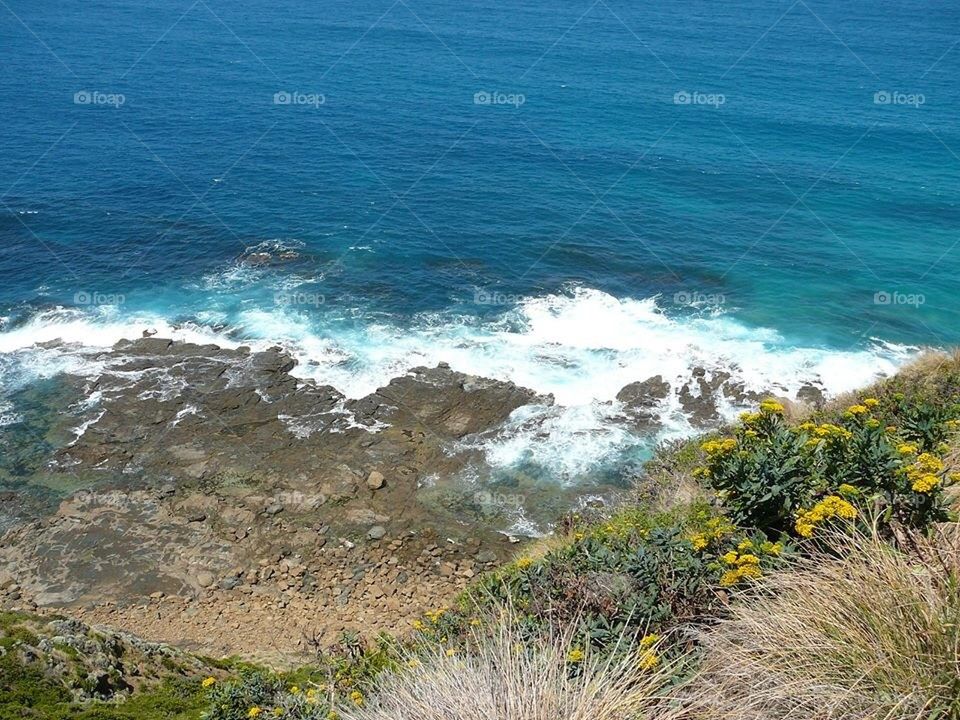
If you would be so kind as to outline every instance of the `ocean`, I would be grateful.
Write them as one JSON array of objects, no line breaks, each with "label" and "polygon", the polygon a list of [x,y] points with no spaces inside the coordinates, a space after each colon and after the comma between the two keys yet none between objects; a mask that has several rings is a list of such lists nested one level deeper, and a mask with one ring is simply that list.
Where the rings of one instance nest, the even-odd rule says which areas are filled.
[{"label": "ocean", "polygon": [[5,108],[0,155],[0,425],[23,423],[16,392],[63,372],[96,372],[76,349],[107,346],[145,331],[223,345],[285,346],[300,360],[296,372],[359,398],[415,366],[448,362],[457,370],[514,382],[554,396],[564,410],[533,424],[526,416],[487,450],[490,462],[504,467],[525,464],[573,483],[692,428],[675,405],[665,408],[664,429],[643,437],[617,421],[616,393],[623,385],[658,375],[680,383],[699,367],[731,372],[749,388],[792,394],[811,381],[834,395],[890,373],[923,349],[960,343],[960,310],[955,279],[960,271],[960,5],[950,2],[731,1],[626,2],[606,0],[453,3],[439,0],[355,0],[347,2],[180,0],[175,2],[6,0],[0,9],[0,100]]}]

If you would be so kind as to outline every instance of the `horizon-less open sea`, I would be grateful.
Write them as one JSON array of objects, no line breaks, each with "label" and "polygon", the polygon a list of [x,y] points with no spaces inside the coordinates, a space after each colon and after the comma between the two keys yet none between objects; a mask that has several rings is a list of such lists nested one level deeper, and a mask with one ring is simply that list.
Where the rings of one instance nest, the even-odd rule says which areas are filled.
[{"label": "horizon-less open sea", "polygon": [[447,0],[90,1],[6,0],[0,4],[0,414],[7,425],[19,421],[12,392],[79,360],[35,344],[59,339],[85,346],[105,346],[148,330],[223,343],[284,344],[299,356],[299,372],[360,396],[412,366],[446,360],[461,370],[515,381],[555,395],[571,412],[497,448],[503,463],[539,454],[574,474],[611,457],[628,442],[603,403],[625,384],[659,374],[679,380],[698,365],[732,369],[750,386],[795,388],[812,379],[836,393],[891,371],[921,347],[960,343],[960,205],[960,6],[953,2],[801,0],[666,3],[580,0],[454,3]]}]

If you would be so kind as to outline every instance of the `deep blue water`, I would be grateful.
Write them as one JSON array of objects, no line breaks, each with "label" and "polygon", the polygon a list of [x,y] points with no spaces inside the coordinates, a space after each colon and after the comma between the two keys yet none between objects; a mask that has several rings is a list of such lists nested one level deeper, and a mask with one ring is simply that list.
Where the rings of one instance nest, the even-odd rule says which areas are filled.
[{"label": "deep blue water", "polygon": [[[354,0],[347,2],[181,0],[152,2],[5,0],[0,10],[0,103],[4,109],[0,150],[0,314],[6,317],[0,352],[56,337],[102,344],[165,322],[239,340],[252,337],[296,345],[317,376],[365,389],[417,360],[453,359],[467,369],[570,390],[569,403],[610,398],[621,380],[715,352],[769,373],[817,372],[828,385],[846,386],[902,354],[888,345],[946,345],[960,341],[956,280],[960,265],[960,6],[955,3],[829,0],[633,3],[616,0],[481,2]],[[275,262],[253,267],[241,259],[258,248],[273,253]],[[275,104],[275,93],[294,93],[313,104]],[[509,103],[482,103],[484,91]],[[276,260],[283,247],[298,257]]]}]

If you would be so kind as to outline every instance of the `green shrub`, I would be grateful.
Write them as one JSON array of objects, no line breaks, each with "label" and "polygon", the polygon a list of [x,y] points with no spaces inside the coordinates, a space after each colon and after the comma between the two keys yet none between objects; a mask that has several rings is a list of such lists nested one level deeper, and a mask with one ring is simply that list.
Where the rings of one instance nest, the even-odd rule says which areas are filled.
[{"label": "green shrub", "polygon": [[708,441],[702,447],[708,459],[699,474],[711,483],[736,523],[774,534],[786,532],[809,538],[821,526],[867,517],[885,527],[894,522],[913,528],[922,528],[949,518],[943,490],[949,481],[943,461],[936,454],[922,451],[926,444],[954,432],[953,423],[940,414],[921,410],[909,417],[923,417],[923,442],[911,443],[908,438],[917,437],[896,425],[886,425],[878,415],[889,421],[892,415],[879,409],[880,402],[872,397],[849,407],[832,422],[807,422],[791,427],[783,417],[783,408],[774,401],[764,401],[758,413],[745,413],[731,437]]},{"label": "green shrub", "polygon": [[365,647],[354,637],[344,636],[336,653],[322,656],[314,666],[287,673],[274,673],[261,670],[242,669],[238,678],[222,683],[209,681],[207,720],[240,720],[279,717],[295,720],[332,720],[337,717],[336,707],[346,704],[355,706],[363,704],[365,691],[379,674],[396,666],[399,653],[395,642],[383,636],[373,647]]},{"label": "green shrub", "polygon": [[130,699],[115,703],[90,702],[86,703],[75,702],[72,694],[64,685],[48,677],[37,667],[20,662],[12,652],[0,658],[0,720],[199,720],[205,704],[199,681],[186,679],[170,680],[154,688],[134,694]]},{"label": "green shrub", "polygon": [[760,534],[752,537],[737,530],[731,523],[704,504],[696,504],[679,513],[652,515],[636,508],[627,508],[600,522],[572,526],[568,539],[539,559],[524,557],[484,578],[461,599],[455,608],[430,611],[416,626],[422,639],[457,647],[476,625],[489,623],[504,606],[511,607],[519,623],[533,638],[551,625],[575,624],[575,636],[583,646],[601,650],[625,636],[633,638],[665,632],[680,624],[699,620],[716,613],[724,601],[717,590],[759,578],[768,567],[778,564],[785,549],[781,543],[773,543]]}]

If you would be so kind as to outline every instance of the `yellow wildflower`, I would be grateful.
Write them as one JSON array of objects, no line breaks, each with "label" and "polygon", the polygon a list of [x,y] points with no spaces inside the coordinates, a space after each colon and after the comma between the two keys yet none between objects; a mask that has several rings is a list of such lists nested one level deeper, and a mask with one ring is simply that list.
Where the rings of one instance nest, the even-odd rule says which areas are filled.
[{"label": "yellow wildflower", "polygon": [[641,669],[644,670],[650,670],[658,666],[660,662],[660,658],[658,654],[652,651],[646,651],[641,654],[638,662]]},{"label": "yellow wildflower", "polygon": [[531,566],[533,562],[532,558],[526,557],[522,557],[516,561],[516,567],[522,570],[527,568]]},{"label": "yellow wildflower", "polygon": [[781,414],[784,410],[783,405],[774,399],[766,399],[760,403],[760,410],[762,413],[773,414]]},{"label": "yellow wildflower", "polygon": [[709,540],[704,533],[695,533],[690,539],[694,551],[701,551],[709,545]]},{"label": "yellow wildflower", "polygon": [[364,697],[360,691],[355,690],[350,693],[350,699],[356,706],[361,707],[364,705]]},{"label": "yellow wildflower", "polygon": [[879,400],[875,398],[871,397],[870,398],[866,398],[862,400],[862,404],[868,408],[873,408],[879,405]]},{"label": "yellow wildflower", "polygon": [[706,528],[709,534],[713,539],[718,540],[732,533],[736,530],[735,526],[728,520],[722,517],[717,517],[710,520],[706,523]]},{"label": "yellow wildflower", "polygon": [[572,648],[568,653],[566,658],[568,662],[573,663],[579,663],[584,659],[585,655],[582,649],[578,648]]},{"label": "yellow wildflower", "polygon": [[754,564],[744,564],[723,573],[720,579],[720,585],[724,587],[730,587],[737,584],[743,580],[753,580],[762,576],[762,572],[758,565]]},{"label": "yellow wildflower", "polygon": [[413,621],[413,628],[416,630],[420,631],[424,630],[425,626],[423,622],[418,619]]},{"label": "yellow wildflower", "polygon": [[282,707],[275,707],[272,712],[273,717],[278,717],[282,716],[284,711]]},{"label": "yellow wildflower", "polygon": [[881,423],[877,418],[871,418],[866,421],[865,425],[870,428],[873,429],[879,428]]},{"label": "yellow wildflower", "polygon": [[847,409],[847,413],[853,416],[856,416],[868,413],[869,411],[867,407],[860,404],[855,405],[851,406]]},{"label": "yellow wildflower", "polygon": [[446,651],[446,656],[451,657],[455,655],[457,651],[453,648],[448,648]]},{"label": "yellow wildflower", "polygon": [[720,440],[710,440],[705,442],[701,445],[701,449],[709,455],[713,456],[714,455],[723,454],[734,450],[737,446],[737,441],[731,438]]},{"label": "yellow wildflower", "polygon": [[735,585],[739,582],[740,576],[737,570],[728,570],[722,574],[719,582],[722,587],[729,587]]},{"label": "yellow wildflower", "polygon": [[811,537],[817,525],[835,517],[851,520],[857,517],[857,509],[844,499],[836,495],[832,495],[823,499],[808,510],[799,512],[795,524],[795,528],[798,534],[804,537]]},{"label": "yellow wildflower", "polygon": [[430,622],[436,624],[446,611],[446,608],[437,608],[437,609],[425,612],[425,615]]},{"label": "yellow wildflower", "polygon": [[729,565],[733,565],[737,563],[738,557],[738,553],[735,551],[730,551],[721,556],[721,561]]},{"label": "yellow wildflower", "polygon": [[838,493],[843,496],[855,496],[860,494],[860,490],[851,484],[843,483],[838,488]]},{"label": "yellow wildflower", "polygon": [[660,640],[660,636],[656,634],[649,634],[642,637],[639,644],[642,650],[647,650],[654,646]]},{"label": "yellow wildflower", "polygon": [[293,685],[292,687],[291,685],[289,692],[294,695],[296,695],[300,693],[300,689],[298,685]]},{"label": "yellow wildflower", "polygon": [[935,456],[929,453],[923,453],[916,459],[916,464],[919,469],[929,472],[941,472],[944,468],[943,462]]},{"label": "yellow wildflower", "polygon": [[782,551],[782,543],[778,542],[764,541],[760,548],[762,553],[774,556],[779,556]]},{"label": "yellow wildflower", "polygon": [[411,658],[406,662],[407,668],[416,668],[420,666],[421,662],[415,658]]},{"label": "yellow wildflower", "polygon": [[201,684],[203,688],[208,688],[212,686],[216,683],[216,679],[213,677],[208,677],[203,680]]},{"label": "yellow wildflower", "polygon": [[916,454],[918,451],[917,446],[912,444],[905,443],[898,446],[897,450],[899,454],[907,456]]},{"label": "yellow wildflower", "polygon": [[753,549],[754,545],[753,541],[749,539],[745,539],[738,544],[737,549],[742,552],[743,551]]},{"label": "yellow wildflower", "polygon": [[758,420],[762,417],[762,413],[746,412],[741,413],[739,417],[742,423],[746,425],[750,425]]},{"label": "yellow wildflower", "polygon": [[331,710],[328,714],[327,716],[327,720],[339,720],[339,716],[335,711]]},{"label": "yellow wildflower", "polygon": [[815,428],[814,433],[817,437],[831,439],[850,440],[853,434],[848,430],[834,424],[826,423]]},{"label": "yellow wildflower", "polygon": [[914,491],[920,493],[929,493],[938,485],[940,481],[939,477],[933,474],[925,474],[914,479],[911,486]]},{"label": "yellow wildflower", "polygon": [[247,717],[250,718],[255,718],[259,716],[262,712],[262,708],[258,706],[253,706],[248,710]]}]

